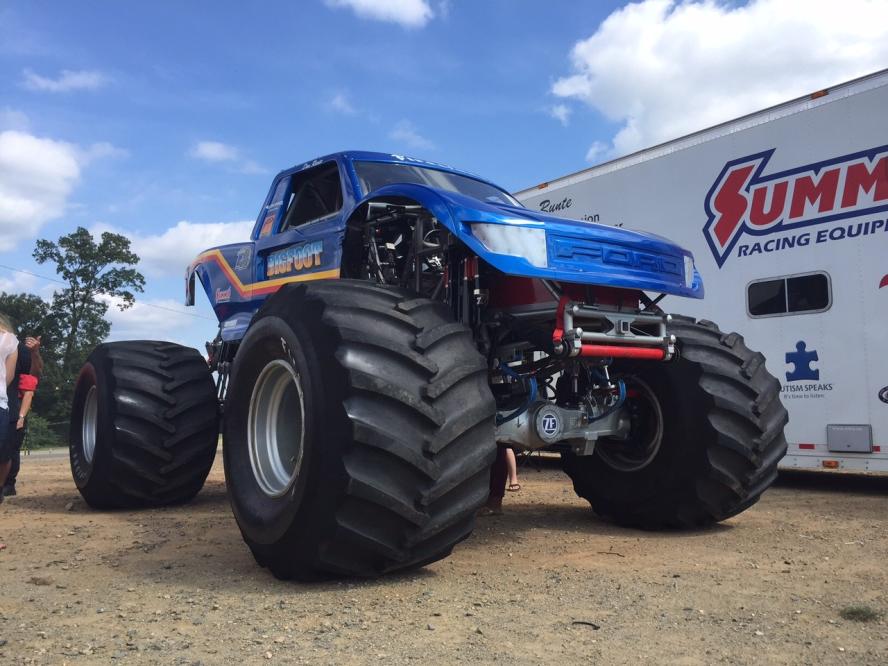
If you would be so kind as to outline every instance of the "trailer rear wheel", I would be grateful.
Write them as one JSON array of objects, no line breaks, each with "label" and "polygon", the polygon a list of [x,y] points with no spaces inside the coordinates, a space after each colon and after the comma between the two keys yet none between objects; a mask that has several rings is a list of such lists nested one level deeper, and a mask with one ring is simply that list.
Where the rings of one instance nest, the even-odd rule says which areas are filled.
[{"label": "trailer rear wheel", "polygon": [[764,356],[747,348],[742,337],[735,333],[723,334],[714,323],[674,316],[669,332],[678,338],[679,357],[670,362],[614,365],[614,372],[626,375],[633,426],[629,441],[601,440],[593,456],[564,455],[564,467],[578,495],[590,501],[595,512],[620,524],[651,529],[700,527],[734,516],[754,504],[777,477],[777,464],[787,450],[783,428],[789,418],[780,398],[780,383],[765,369]]},{"label": "trailer rear wheel", "polygon": [[102,509],[164,506],[188,501],[199,492],[212,466],[218,442],[218,405],[213,380],[205,361],[196,350],[171,343],[147,341],[128,341],[101,344],[92,352],[77,379],[73,399],[70,438],[70,459],[72,474],[79,491],[90,506]]},{"label": "trailer rear wheel", "polygon": [[475,512],[488,495],[488,472],[494,456],[494,402],[487,383],[487,365],[474,346],[469,328],[455,322],[445,306],[403,290],[373,285],[363,281],[339,280],[287,286],[271,297],[256,315],[235,357],[226,409],[223,450],[230,499],[239,527],[257,562],[280,578],[308,580],[336,575],[370,576],[429,563],[445,557],[473,529]]}]

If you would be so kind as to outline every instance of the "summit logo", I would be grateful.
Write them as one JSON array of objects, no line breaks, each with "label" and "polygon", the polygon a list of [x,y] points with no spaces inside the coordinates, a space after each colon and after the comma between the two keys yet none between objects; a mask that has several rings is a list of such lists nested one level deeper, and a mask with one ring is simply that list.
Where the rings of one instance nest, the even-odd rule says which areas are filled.
[{"label": "summit logo", "polygon": [[[888,211],[888,145],[851,154],[773,174],[765,174],[767,166],[776,148],[728,162],[707,194],[704,205],[708,219],[702,231],[719,266],[723,265],[740,239],[746,235],[761,237],[799,228]],[[869,234],[888,230],[885,218],[844,228],[820,230],[814,237],[809,233],[780,239],[783,243],[758,238],[753,245],[740,247],[737,256],[742,256]]]}]

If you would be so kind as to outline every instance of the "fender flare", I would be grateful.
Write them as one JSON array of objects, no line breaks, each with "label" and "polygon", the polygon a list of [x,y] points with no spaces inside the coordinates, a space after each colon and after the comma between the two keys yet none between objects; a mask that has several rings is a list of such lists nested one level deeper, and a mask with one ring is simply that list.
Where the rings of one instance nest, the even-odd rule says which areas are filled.
[{"label": "fender flare", "polygon": [[185,306],[195,306],[195,296],[196,278],[200,280],[201,286],[212,303],[212,296],[210,288],[210,279],[204,266],[199,262],[188,267],[185,277]]},{"label": "fender flare", "polygon": [[355,213],[363,206],[372,201],[383,199],[405,198],[410,199],[421,205],[432,213],[437,219],[441,223],[456,235],[461,235],[458,229],[459,224],[456,220],[450,207],[444,197],[433,188],[422,185],[405,183],[388,185],[371,192],[356,204],[346,217],[347,223],[351,221]]},{"label": "fender flare", "polygon": [[[431,212],[437,220],[474,254],[505,274],[532,275],[536,268],[526,259],[520,256],[504,255],[493,253],[476,238],[471,231],[471,223],[484,223],[503,224],[506,218],[511,217],[472,200],[471,205],[461,205],[458,196],[450,197],[447,193],[430,186],[404,183],[387,185],[368,194],[346,216],[346,229],[357,211],[369,201],[390,198],[405,198],[416,202]],[[529,219],[521,219],[516,216],[515,221],[520,224],[539,228],[539,223]]]}]

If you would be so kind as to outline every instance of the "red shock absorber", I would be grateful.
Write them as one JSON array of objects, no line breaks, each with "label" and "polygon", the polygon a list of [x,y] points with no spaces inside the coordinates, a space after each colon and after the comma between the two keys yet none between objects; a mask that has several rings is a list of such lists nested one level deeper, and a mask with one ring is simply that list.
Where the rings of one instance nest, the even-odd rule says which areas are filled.
[{"label": "red shock absorber", "polygon": [[[578,340],[572,340],[574,346],[568,346],[564,339],[564,325],[573,326],[570,322],[565,323],[565,310],[571,303],[568,294],[563,294],[559,300],[556,315],[556,321],[552,337],[555,354],[562,356],[573,356],[607,358],[626,358],[646,360],[663,360],[668,356],[665,348],[632,345],[590,344],[575,345]],[[574,329],[575,336],[578,329]]]},{"label": "red shock absorber", "polygon": [[604,345],[582,344],[579,356],[591,357],[631,358],[649,360],[663,360],[665,357],[665,350],[658,348]]}]

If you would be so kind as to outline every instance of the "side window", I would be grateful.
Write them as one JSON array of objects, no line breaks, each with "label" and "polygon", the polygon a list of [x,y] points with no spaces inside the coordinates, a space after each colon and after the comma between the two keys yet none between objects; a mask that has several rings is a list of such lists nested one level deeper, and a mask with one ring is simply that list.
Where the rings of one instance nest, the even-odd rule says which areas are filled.
[{"label": "side window", "polygon": [[754,281],[747,286],[747,308],[749,316],[754,318],[820,312],[828,310],[832,304],[831,283],[828,273],[823,272],[808,274],[778,277]]},{"label": "side window", "polygon": [[285,231],[316,220],[328,217],[340,211],[343,204],[343,198],[338,166],[336,162],[330,162],[292,175],[292,185],[288,199],[286,212],[281,231]]},{"label": "side window", "polygon": [[271,234],[273,229],[274,223],[280,210],[291,179],[289,177],[285,177],[280,180],[268,205],[263,212],[263,221],[261,225],[258,238],[262,238]]}]

